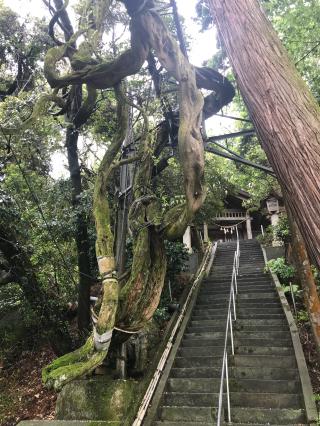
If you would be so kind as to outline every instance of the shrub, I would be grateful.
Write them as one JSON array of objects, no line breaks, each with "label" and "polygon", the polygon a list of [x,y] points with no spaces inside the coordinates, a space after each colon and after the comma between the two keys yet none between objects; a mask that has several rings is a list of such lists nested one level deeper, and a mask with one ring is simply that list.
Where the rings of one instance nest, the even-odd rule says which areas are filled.
[{"label": "shrub", "polygon": [[274,229],[271,225],[266,228],[264,235],[261,234],[256,237],[256,238],[259,242],[261,244],[265,246],[271,246],[273,242],[274,238]]},{"label": "shrub", "polygon": [[287,264],[284,257],[278,257],[280,258],[269,260],[266,267],[270,269],[270,271],[278,275],[279,279],[283,282],[287,282],[294,277],[295,273],[295,268],[292,266]]}]

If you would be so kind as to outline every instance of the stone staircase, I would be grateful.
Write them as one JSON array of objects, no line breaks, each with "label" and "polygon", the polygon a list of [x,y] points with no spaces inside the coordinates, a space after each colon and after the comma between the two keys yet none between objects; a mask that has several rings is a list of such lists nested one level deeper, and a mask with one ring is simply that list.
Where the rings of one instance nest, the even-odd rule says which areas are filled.
[{"label": "stone staircase", "polygon": [[[270,276],[264,273],[264,258],[259,244],[253,240],[240,242],[240,267],[238,279],[237,320],[235,327],[235,357],[229,356],[231,414],[233,425],[303,425],[307,424],[300,378],[288,323],[277,292]],[[234,252],[236,248],[236,242],[219,243],[211,274],[202,284],[174,358],[172,368],[168,371],[164,390],[152,421],[147,418],[146,425],[169,426],[213,426],[216,422],[216,416],[221,372],[225,326]]]}]

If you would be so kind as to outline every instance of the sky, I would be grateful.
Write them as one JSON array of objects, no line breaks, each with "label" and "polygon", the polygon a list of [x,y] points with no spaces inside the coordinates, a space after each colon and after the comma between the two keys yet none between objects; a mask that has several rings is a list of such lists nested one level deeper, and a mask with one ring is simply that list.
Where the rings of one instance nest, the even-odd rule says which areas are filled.
[{"label": "sky", "polygon": [[[178,10],[179,14],[183,16],[188,33],[188,35],[191,39],[189,57],[191,63],[197,66],[202,66],[203,62],[211,58],[216,51],[216,33],[213,28],[201,33],[199,26],[192,18],[196,16],[195,10],[196,0],[176,0]],[[23,18],[29,14],[36,17],[40,18],[44,16],[48,17],[48,11],[42,0],[4,0],[4,4],[12,9]],[[235,130],[233,121],[215,115],[206,121],[206,128],[208,136],[231,132]],[[53,177],[57,178],[62,175],[66,176],[67,172],[65,167],[66,161],[65,155],[61,153],[56,153],[52,160],[53,169],[52,173]]]}]

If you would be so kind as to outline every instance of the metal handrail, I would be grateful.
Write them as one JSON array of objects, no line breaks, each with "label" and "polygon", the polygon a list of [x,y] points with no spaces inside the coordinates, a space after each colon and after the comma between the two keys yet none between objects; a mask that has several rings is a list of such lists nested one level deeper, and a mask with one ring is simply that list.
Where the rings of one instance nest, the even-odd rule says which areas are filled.
[{"label": "metal handrail", "polygon": [[228,360],[228,342],[229,332],[230,330],[231,350],[233,356],[234,354],[234,346],[233,325],[233,321],[236,321],[237,317],[236,312],[236,296],[238,292],[237,280],[237,276],[239,272],[240,249],[239,240],[238,230],[236,226],[237,240],[236,250],[234,254],[232,274],[229,297],[228,310],[226,324],[224,346],[223,358],[221,376],[219,395],[218,409],[217,418],[217,426],[220,426],[221,422],[222,407],[223,403],[223,399],[224,379],[226,379],[227,409],[228,407],[228,422],[231,423],[231,409],[230,400],[229,383]]}]

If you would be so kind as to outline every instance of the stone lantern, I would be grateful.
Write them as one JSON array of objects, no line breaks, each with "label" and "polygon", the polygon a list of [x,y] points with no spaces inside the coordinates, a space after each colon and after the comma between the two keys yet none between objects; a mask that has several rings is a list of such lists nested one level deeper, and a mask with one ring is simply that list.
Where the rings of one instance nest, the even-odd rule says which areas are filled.
[{"label": "stone lantern", "polygon": [[278,199],[272,197],[268,199],[267,200],[266,202],[268,211],[271,214],[278,213],[279,211],[279,203]]},{"label": "stone lantern", "polygon": [[278,224],[279,220],[279,201],[275,197],[271,197],[266,200],[266,202],[268,211],[270,215],[272,225],[275,226]]}]

